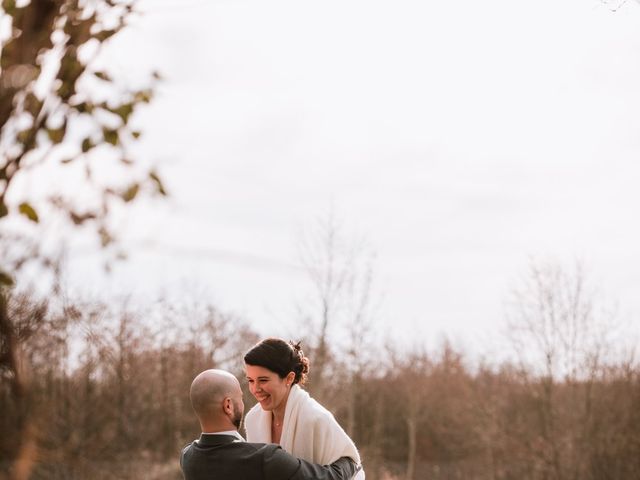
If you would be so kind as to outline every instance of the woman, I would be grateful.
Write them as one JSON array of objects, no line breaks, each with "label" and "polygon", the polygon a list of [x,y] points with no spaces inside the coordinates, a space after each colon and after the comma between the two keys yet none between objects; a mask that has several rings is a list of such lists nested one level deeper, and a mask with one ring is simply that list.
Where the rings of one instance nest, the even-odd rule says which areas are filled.
[{"label": "woman", "polygon": [[[328,464],[344,456],[353,458],[357,463],[361,462],[359,454],[353,442],[336,421],[331,413],[314,400],[299,386],[304,384],[309,370],[309,362],[298,344],[275,338],[269,338],[260,342],[247,352],[244,358],[249,389],[258,402],[246,415],[245,424],[248,442],[278,443],[287,451],[293,455],[308,461],[321,464]],[[364,480],[364,471],[360,472],[355,478]]]}]

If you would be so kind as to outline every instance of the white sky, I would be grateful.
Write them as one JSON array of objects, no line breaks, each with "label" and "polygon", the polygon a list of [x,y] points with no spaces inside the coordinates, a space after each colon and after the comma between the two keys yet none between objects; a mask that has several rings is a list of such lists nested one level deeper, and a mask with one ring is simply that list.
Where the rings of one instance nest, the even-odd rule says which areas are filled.
[{"label": "white sky", "polygon": [[138,206],[127,221],[130,261],[105,280],[86,282],[96,264],[83,255],[71,262],[70,279],[106,293],[128,291],[143,295],[186,282],[187,288],[202,289],[222,308],[246,314],[263,333],[292,334],[293,303],[303,295],[306,279],[294,268],[296,231],[333,207],[353,234],[365,234],[378,253],[377,273],[385,298],[380,322],[398,335],[429,340],[443,332],[472,344],[496,334],[503,322],[502,303],[513,279],[525,270],[530,256],[550,256],[566,263],[581,257],[609,296],[617,300],[623,316],[637,319],[640,311],[640,229],[637,217],[640,196],[640,4],[630,1],[615,13],[596,0],[371,1],[149,0],[139,3],[145,14],[113,43],[108,61],[112,71],[136,80],[155,67],[166,77],[152,106],[137,119],[144,132],[137,154],[158,162],[172,196],[166,203]]}]

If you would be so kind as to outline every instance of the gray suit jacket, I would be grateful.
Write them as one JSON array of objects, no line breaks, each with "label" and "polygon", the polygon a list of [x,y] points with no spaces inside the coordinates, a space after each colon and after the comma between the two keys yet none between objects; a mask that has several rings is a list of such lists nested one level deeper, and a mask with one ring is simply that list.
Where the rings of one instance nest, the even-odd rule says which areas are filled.
[{"label": "gray suit jacket", "polygon": [[231,435],[202,434],[200,438],[185,447],[182,452],[180,463],[185,480],[350,480],[360,468],[349,458],[342,458],[328,466],[321,466],[304,461],[290,455],[277,445],[241,442]]}]

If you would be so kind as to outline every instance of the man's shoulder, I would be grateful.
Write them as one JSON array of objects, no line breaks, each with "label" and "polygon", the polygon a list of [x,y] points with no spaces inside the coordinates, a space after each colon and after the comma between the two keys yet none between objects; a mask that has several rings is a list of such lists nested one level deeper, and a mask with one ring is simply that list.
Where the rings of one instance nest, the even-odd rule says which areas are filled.
[{"label": "man's shoulder", "polygon": [[[228,442],[230,443],[225,442],[220,445],[229,448],[244,450],[270,452],[282,447],[276,444],[270,444],[240,441]],[[185,445],[182,449],[182,455],[191,450],[201,448],[205,448],[210,445],[203,445],[198,442],[198,438]]]},{"label": "man's shoulder", "polygon": [[280,445],[271,443],[260,443],[244,442],[238,444],[242,450],[243,456],[251,457],[262,462],[266,472],[271,471],[294,471],[298,468],[299,460],[284,450]]},{"label": "man's shoulder", "polygon": [[[202,480],[239,478],[247,480],[267,480],[272,479],[279,480],[291,478],[290,468],[286,468],[288,464],[280,459],[278,451],[281,447],[272,444],[252,443],[238,441],[210,444],[194,441],[184,447],[180,463],[185,480]],[[269,473],[273,469],[275,475]]]},{"label": "man's shoulder", "polygon": [[269,456],[274,454],[277,450],[281,450],[280,446],[276,444],[266,443],[242,442],[237,443],[248,451],[252,451],[258,454]]},{"label": "man's shoulder", "polygon": [[181,451],[181,457],[184,457],[186,453],[193,448],[193,446],[196,442],[196,440],[190,442],[183,447]]},{"label": "man's shoulder", "polygon": [[184,465],[185,461],[188,457],[193,445],[196,441],[194,440],[182,448],[180,456],[179,461],[181,467],[184,468]]}]

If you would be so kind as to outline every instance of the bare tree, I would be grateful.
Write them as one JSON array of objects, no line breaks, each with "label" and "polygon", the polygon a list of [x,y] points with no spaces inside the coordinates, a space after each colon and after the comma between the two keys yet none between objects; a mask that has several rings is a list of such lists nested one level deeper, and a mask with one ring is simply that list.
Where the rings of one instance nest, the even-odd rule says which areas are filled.
[{"label": "bare tree", "polygon": [[593,385],[609,347],[608,341],[613,323],[611,313],[600,306],[597,300],[597,292],[591,288],[582,265],[577,263],[573,269],[567,270],[553,262],[532,262],[526,277],[513,289],[508,311],[509,337],[516,349],[525,381],[534,397],[539,427],[539,439],[530,446],[533,455],[540,460],[541,470],[551,478],[559,480],[567,478],[584,478],[588,467],[588,431],[592,415]]},{"label": "bare tree", "polygon": [[312,306],[302,309],[303,315],[309,316],[313,330],[313,362],[314,366],[313,381],[313,390],[317,396],[322,397],[324,392],[324,382],[330,357],[329,340],[330,331],[340,322],[339,318],[343,304],[344,294],[350,271],[351,256],[347,249],[339,226],[332,211],[327,218],[319,220],[313,228],[300,238],[299,247],[299,256],[313,287]]},{"label": "bare tree", "polygon": [[374,256],[363,247],[355,259],[346,285],[345,314],[344,321],[347,334],[346,353],[346,367],[344,371],[348,373],[350,386],[347,390],[349,394],[347,406],[347,416],[346,431],[352,437],[356,435],[358,397],[363,377],[374,375],[375,367],[381,362],[376,354],[375,341],[377,309],[381,301],[381,297],[375,298],[378,294],[375,283]]},{"label": "bare tree", "polygon": [[405,476],[406,480],[414,480],[416,476],[416,467],[418,459],[418,443],[420,427],[427,419],[430,413],[427,407],[428,399],[432,393],[429,389],[428,379],[433,370],[433,363],[426,350],[419,347],[405,353],[401,353],[401,348],[388,346],[387,351],[389,355],[391,368],[388,374],[387,383],[391,385],[394,393],[392,399],[403,407],[399,409],[401,413],[400,417],[406,424],[406,467]]}]

